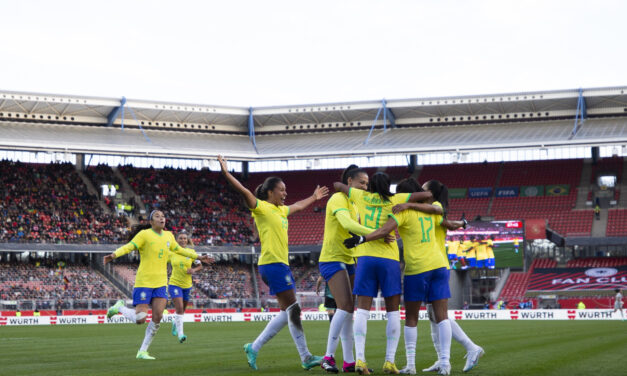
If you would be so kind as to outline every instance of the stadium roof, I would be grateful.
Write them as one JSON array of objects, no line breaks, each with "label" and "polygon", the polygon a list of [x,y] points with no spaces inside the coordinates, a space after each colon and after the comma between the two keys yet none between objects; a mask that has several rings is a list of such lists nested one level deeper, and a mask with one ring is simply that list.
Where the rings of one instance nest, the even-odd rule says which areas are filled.
[{"label": "stadium roof", "polygon": [[[507,94],[388,100],[252,108],[157,102],[148,101],[0,91],[0,149],[45,151],[206,159],[221,154],[236,160],[266,160],[384,154],[426,153],[438,151],[465,151],[581,145],[590,146],[627,144],[627,87],[611,87]],[[585,122],[575,122],[575,116],[586,118]],[[248,124],[254,124],[254,138]]]}]

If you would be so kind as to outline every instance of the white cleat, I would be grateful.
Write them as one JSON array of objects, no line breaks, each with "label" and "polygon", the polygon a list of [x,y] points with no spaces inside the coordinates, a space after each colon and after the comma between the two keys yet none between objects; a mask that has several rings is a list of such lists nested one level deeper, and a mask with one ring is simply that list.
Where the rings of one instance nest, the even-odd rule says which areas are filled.
[{"label": "white cleat", "polygon": [[477,365],[479,360],[485,353],[485,351],[479,346],[474,350],[469,352],[465,355],[466,361],[465,365],[463,369],[463,372],[467,372],[469,371]]},{"label": "white cleat", "polygon": [[400,370],[400,374],[407,374],[414,375],[416,374],[416,370],[415,367],[405,366],[404,368]]},{"label": "white cleat", "polygon": [[431,367],[423,369],[422,372],[438,372],[439,370],[439,363],[437,360]]},{"label": "white cleat", "polygon": [[451,370],[451,366],[450,363],[440,363],[439,366],[438,374],[441,375],[450,375]]}]

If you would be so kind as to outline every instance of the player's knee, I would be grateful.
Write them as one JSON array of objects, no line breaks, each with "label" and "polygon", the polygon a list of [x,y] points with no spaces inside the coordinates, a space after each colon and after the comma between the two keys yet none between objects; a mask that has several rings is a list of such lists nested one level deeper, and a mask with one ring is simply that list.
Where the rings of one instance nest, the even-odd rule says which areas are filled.
[{"label": "player's knee", "polygon": [[147,314],[146,312],[140,312],[136,314],[136,324],[142,324],[146,322]]}]

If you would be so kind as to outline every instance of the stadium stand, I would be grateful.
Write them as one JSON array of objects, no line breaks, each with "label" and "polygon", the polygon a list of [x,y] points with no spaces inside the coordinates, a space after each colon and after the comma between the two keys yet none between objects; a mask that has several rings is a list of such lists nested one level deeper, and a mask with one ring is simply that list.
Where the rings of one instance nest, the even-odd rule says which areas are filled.
[{"label": "stadium stand", "polygon": [[250,224],[249,215],[241,200],[234,191],[229,188],[219,174],[204,170],[152,169],[142,169],[129,166],[122,166],[120,171],[135,191],[142,199],[149,211],[156,209],[163,210],[166,215],[167,227],[175,233],[183,229],[191,233],[195,244],[216,245],[233,245],[252,244],[254,237]]},{"label": "stadium stand", "polygon": [[2,216],[0,223],[0,242],[67,243],[82,243],[86,244],[103,243],[119,243],[126,235],[126,220],[105,213],[100,207],[96,197],[89,194],[85,185],[72,164],[30,164],[6,161],[0,161],[0,212]]},{"label": "stadium stand", "polygon": [[249,299],[254,297],[254,289],[249,265],[234,263],[227,263],[221,262],[210,265],[207,265],[193,276],[194,283],[197,288],[210,298],[215,299]]},{"label": "stadium stand", "polygon": [[568,268],[591,267],[615,267],[620,266],[627,265],[627,257],[595,257],[591,258],[579,258],[568,261],[567,266]]},{"label": "stadium stand", "polygon": [[627,209],[609,209],[609,214],[606,232],[606,235],[611,237],[614,236],[627,236]]}]

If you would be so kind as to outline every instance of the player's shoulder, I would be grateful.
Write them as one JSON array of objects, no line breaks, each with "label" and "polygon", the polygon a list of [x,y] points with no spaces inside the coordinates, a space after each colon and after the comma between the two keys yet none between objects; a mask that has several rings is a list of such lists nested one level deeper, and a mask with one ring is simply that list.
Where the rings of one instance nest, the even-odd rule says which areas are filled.
[{"label": "player's shoulder", "polygon": [[328,199],[328,204],[337,205],[348,204],[349,200],[349,198],[342,192],[336,192]]}]

